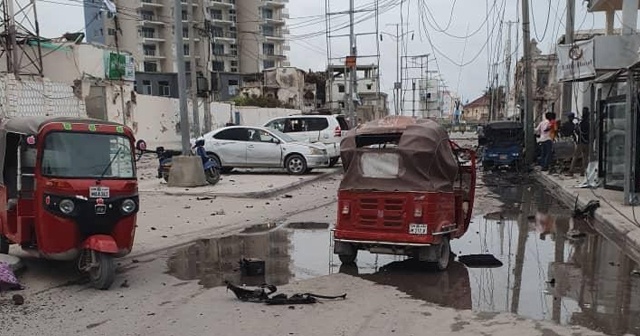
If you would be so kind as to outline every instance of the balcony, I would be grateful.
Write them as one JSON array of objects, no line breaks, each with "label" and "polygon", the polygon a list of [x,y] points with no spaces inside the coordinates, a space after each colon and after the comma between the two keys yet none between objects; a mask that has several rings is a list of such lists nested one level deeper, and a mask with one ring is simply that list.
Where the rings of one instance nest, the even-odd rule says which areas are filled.
[{"label": "balcony", "polygon": [[280,32],[265,32],[263,34],[266,40],[276,42],[283,42],[286,40],[285,39],[284,35]]},{"label": "balcony", "polygon": [[210,13],[210,16],[211,24],[216,25],[216,24],[223,25],[229,25],[233,26],[236,22],[229,16],[227,14],[227,16],[219,14],[214,14]]},{"label": "balcony", "polygon": [[143,51],[144,59],[147,60],[154,60],[165,59],[166,57],[160,54],[160,52],[156,49],[144,49]]},{"label": "balcony", "polygon": [[159,8],[161,8],[165,6],[158,0],[142,0],[141,3],[142,7]]},{"label": "balcony", "polygon": [[287,58],[286,55],[277,54],[273,53],[266,53],[262,55],[267,59],[283,60]]},{"label": "balcony", "polygon": [[163,26],[166,24],[160,20],[156,15],[146,14],[147,13],[142,13],[141,16],[141,20],[142,18],[143,25],[158,25]]},{"label": "balcony", "polygon": [[209,6],[211,7],[222,8],[230,9],[235,7],[235,0],[210,0],[209,2]]},{"label": "balcony", "polygon": [[212,35],[214,41],[218,41],[219,40],[229,42],[236,42],[237,38],[237,33],[233,32],[224,32],[214,31],[213,30]]},{"label": "balcony", "polygon": [[263,7],[272,8],[282,8],[290,1],[286,0],[262,0],[261,3]]},{"label": "balcony", "polygon": [[[184,0],[182,0],[181,3],[184,6],[188,5],[188,2]],[[195,7],[199,6],[197,2],[192,2],[192,6]]]}]

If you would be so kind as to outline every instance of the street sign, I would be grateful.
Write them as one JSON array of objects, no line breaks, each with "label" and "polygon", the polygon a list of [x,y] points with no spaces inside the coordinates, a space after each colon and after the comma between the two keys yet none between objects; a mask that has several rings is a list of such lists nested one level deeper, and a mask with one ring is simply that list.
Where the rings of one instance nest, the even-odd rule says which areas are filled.
[{"label": "street sign", "polygon": [[357,57],[355,56],[347,56],[346,58],[345,65],[348,67],[352,68],[356,67],[357,61]]}]

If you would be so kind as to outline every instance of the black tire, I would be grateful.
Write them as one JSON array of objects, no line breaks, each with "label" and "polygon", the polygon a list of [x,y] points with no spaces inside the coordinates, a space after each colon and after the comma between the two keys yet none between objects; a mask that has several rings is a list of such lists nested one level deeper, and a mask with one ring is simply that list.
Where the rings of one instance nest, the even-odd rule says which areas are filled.
[{"label": "black tire", "polygon": [[329,167],[332,168],[337,164],[340,158],[338,157],[334,158],[331,158],[329,163]]},{"label": "black tire", "polygon": [[357,257],[357,250],[355,253],[351,254],[342,254],[338,255],[341,262],[343,264],[349,265],[354,264]]},{"label": "black tire", "polygon": [[296,154],[291,154],[285,161],[285,168],[289,174],[296,175],[302,175],[306,173],[308,168],[307,169],[307,164],[305,159],[302,155]]},{"label": "black tire", "polygon": [[210,185],[214,185],[218,183],[221,177],[220,169],[216,168],[210,168],[205,171],[205,176],[206,180]]},{"label": "black tire", "polygon": [[231,173],[234,169],[233,167],[222,167],[221,169],[221,173],[223,174],[227,174]]},{"label": "black tire", "polygon": [[0,254],[8,254],[9,252],[9,247],[10,245],[8,240],[5,236],[1,235],[0,236]]},{"label": "black tire", "polygon": [[162,173],[162,177],[164,180],[164,181],[168,183],[169,181],[169,174],[167,173]]},{"label": "black tire", "polygon": [[115,279],[115,266],[114,261],[112,256],[104,253],[99,252],[95,252],[98,266],[89,270],[89,277],[91,285],[95,288],[101,290],[106,290],[110,288],[113,283]]},{"label": "black tire", "polygon": [[444,271],[449,267],[451,259],[451,251],[449,239],[448,237],[443,237],[441,244],[437,246],[438,251],[437,252],[437,256],[438,258],[435,264],[438,271]]}]

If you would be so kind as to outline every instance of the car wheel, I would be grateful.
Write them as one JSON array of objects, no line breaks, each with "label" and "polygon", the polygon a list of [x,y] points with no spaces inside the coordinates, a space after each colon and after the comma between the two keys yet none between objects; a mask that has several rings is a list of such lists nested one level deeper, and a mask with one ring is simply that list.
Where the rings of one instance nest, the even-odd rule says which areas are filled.
[{"label": "car wheel", "polygon": [[285,162],[285,167],[288,173],[295,175],[300,175],[304,174],[307,170],[307,165],[306,161],[304,157],[298,154],[293,154],[288,157]]},{"label": "car wheel", "polygon": [[338,157],[336,158],[331,158],[329,163],[329,167],[332,168],[337,164],[340,158]]}]

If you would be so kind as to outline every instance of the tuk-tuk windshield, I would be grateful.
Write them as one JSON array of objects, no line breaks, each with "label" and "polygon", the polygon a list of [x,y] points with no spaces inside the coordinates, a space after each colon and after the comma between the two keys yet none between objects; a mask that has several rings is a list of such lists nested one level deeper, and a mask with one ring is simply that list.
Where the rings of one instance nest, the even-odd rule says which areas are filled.
[{"label": "tuk-tuk windshield", "polygon": [[42,158],[42,175],[49,177],[122,179],[135,178],[134,160],[129,138],[123,135],[92,133],[62,132],[53,132],[45,136]]}]

